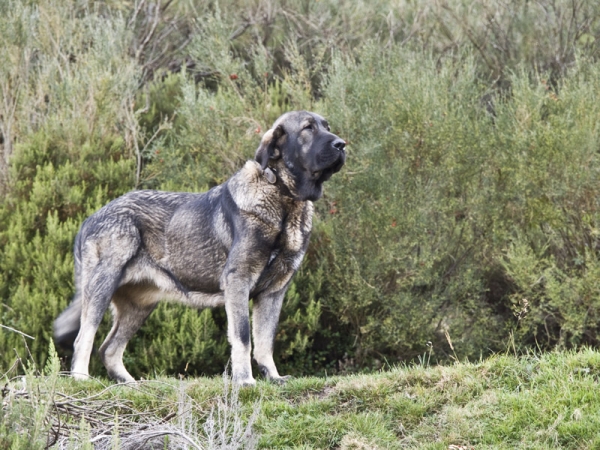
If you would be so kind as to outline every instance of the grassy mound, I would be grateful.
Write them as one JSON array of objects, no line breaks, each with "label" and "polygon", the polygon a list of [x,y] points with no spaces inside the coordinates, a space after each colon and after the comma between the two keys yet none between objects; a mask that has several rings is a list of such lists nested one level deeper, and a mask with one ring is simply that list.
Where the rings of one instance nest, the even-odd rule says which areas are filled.
[{"label": "grassy mound", "polygon": [[600,352],[588,349],[523,356],[496,355],[480,362],[430,367],[426,363],[409,367],[397,367],[374,374],[294,379],[282,387],[260,381],[255,388],[234,389],[225,377],[177,380],[166,378],[144,381],[134,386],[107,384],[103,379],[78,382],[59,376],[49,368],[45,377],[28,376],[5,384],[1,412],[0,443],[3,448],[22,449],[43,448],[49,444],[57,444],[59,448],[177,448],[330,448],[357,449],[390,448],[468,449],[501,448],[596,448],[600,443],[597,431],[600,424],[600,398],[597,394],[600,371]]}]

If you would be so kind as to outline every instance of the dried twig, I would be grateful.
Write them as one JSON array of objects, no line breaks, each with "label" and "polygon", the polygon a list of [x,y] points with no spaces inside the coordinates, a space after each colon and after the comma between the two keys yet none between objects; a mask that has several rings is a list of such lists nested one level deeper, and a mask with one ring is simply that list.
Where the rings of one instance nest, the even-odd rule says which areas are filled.
[{"label": "dried twig", "polygon": [[[28,404],[35,409],[40,402],[51,405],[45,419],[47,447],[62,449],[72,446],[73,442],[88,442],[100,450],[113,448],[116,433],[118,433],[119,447],[125,449],[162,448],[165,444],[164,438],[168,436],[168,448],[179,449],[187,448],[200,449],[224,444],[228,448],[250,448],[256,441],[251,429],[260,408],[253,408],[254,412],[246,422],[241,420],[238,391],[225,376],[223,399],[218,399],[213,409],[197,404],[185,391],[184,381],[180,386],[177,400],[164,402],[164,397],[155,393],[148,386],[152,384],[170,384],[157,381],[146,381],[127,385],[127,387],[163,401],[159,408],[140,411],[133,401],[124,399],[117,389],[124,388],[122,384],[111,385],[92,395],[81,394],[70,394],[40,389],[48,383],[40,383],[34,391],[7,383],[2,392],[7,409],[18,404]],[[208,418],[203,433],[199,433],[198,422],[203,417]],[[17,429],[28,430],[27,423],[16,424]]]},{"label": "dried twig", "polygon": [[21,335],[30,339],[35,340],[35,338],[20,331],[2,324],[0,324],[0,328],[1,327],[11,331],[15,332]]}]

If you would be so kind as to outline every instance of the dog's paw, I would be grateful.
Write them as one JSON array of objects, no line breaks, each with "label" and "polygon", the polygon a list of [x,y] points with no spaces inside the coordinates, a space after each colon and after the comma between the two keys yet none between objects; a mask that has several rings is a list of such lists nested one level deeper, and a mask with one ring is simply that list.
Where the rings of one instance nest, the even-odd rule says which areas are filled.
[{"label": "dog's paw", "polygon": [[114,368],[110,367],[107,371],[110,379],[119,384],[133,384],[138,383],[127,371],[124,367],[118,368]]},{"label": "dog's paw", "polygon": [[88,372],[79,372],[71,371],[70,374],[73,379],[79,381],[90,380],[92,379]]},{"label": "dog's paw", "polygon": [[251,387],[256,385],[256,382],[254,378],[250,378],[238,379],[234,378],[233,382],[237,385],[241,387]]},{"label": "dog's paw", "polygon": [[270,370],[268,366],[259,363],[258,366],[260,372],[265,379],[272,383],[279,384],[285,384],[289,380],[293,378],[291,375],[283,376],[279,376],[277,369],[272,365]]},{"label": "dog's paw", "polygon": [[273,377],[269,377],[268,380],[273,383],[281,385],[285,384],[285,383],[294,378],[290,375],[286,375],[286,376]]}]

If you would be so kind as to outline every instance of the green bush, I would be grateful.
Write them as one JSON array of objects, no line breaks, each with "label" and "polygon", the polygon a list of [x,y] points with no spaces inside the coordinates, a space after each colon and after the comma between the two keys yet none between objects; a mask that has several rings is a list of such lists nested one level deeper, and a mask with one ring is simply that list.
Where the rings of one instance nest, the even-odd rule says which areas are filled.
[{"label": "green bush", "polygon": [[480,103],[486,88],[478,82],[474,63],[438,64],[431,58],[409,52],[379,50],[371,45],[358,57],[359,63],[343,59],[335,63],[325,95],[324,111],[353,145],[348,166],[329,191],[336,204],[322,226],[328,242],[317,266],[328,274],[329,290],[323,306],[349,324],[356,339],[352,352],[362,366],[365,358],[411,358],[425,351],[429,340],[440,358],[456,355],[473,357],[504,348],[515,330],[519,344],[540,346],[595,344],[597,246],[596,237],[598,210],[593,193],[598,191],[597,64],[583,61],[552,90],[544,76],[518,71],[511,77],[512,95],[496,100],[494,116]]},{"label": "green bush", "polygon": [[[12,13],[0,19],[2,25],[21,29],[21,35],[14,34],[12,46],[4,48],[9,63],[4,66],[12,81],[15,123],[12,136],[3,132],[3,140],[11,140],[12,151],[7,194],[0,205],[0,267],[3,274],[0,290],[3,306],[0,312],[0,322],[34,336],[29,346],[35,361],[44,365],[52,329],[51,325],[58,312],[66,306],[73,292],[73,273],[72,242],[82,220],[111,199],[129,190],[133,185],[135,170],[132,146],[127,143],[132,133],[128,119],[139,80],[139,69],[127,53],[126,41],[128,37],[125,21],[117,17],[107,21],[99,14],[90,11],[80,17],[72,17],[69,2],[53,1],[28,5],[14,0]],[[0,335],[0,360],[2,365],[10,364],[15,359],[14,348],[23,357],[25,352],[20,335],[3,331]]]},{"label": "green bush", "polygon": [[[325,197],[317,202],[311,246],[284,304],[277,341],[280,372],[293,374],[364,370],[426,356],[433,361],[477,357],[512,346],[549,348],[598,344],[598,282],[598,159],[600,14],[594,3],[560,1],[547,5],[454,0],[442,2],[356,2],[331,0],[298,4],[236,0],[216,3],[150,2],[141,10],[121,1],[76,3],[65,0],[11,1],[0,4],[0,29],[6,44],[0,50],[0,145],[2,149],[0,219],[0,323],[36,337],[27,346],[40,365],[46,360],[52,322],[73,295],[71,244],[82,220],[110,200],[133,188],[201,191],[224,181],[254,154],[261,135],[281,113],[297,108],[323,112],[336,133],[348,141],[348,165],[327,184]],[[130,343],[125,362],[134,375],[220,373],[229,356],[222,310],[197,311],[174,305],[161,305]],[[4,367],[25,351],[21,335],[4,329],[0,333],[0,363]],[[109,327],[107,319],[98,334],[98,345]],[[104,373],[95,357],[92,373]]]},{"label": "green bush", "polygon": [[371,45],[366,47],[355,61],[336,60],[326,91],[324,108],[332,123],[341,125],[340,133],[350,139],[349,167],[332,184],[329,215],[324,211],[321,231],[329,243],[318,260],[329,279],[328,294],[322,305],[349,327],[355,339],[347,352],[357,365],[411,359],[424,352],[431,340],[438,356],[444,358],[452,354],[445,333],[451,335],[456,353],[466,357],[501,348],[511,314],[502,304],[504,292],[490,293],[491,284],[496,275],[493,205],[487,206],[481,195],[482,172],[493,156],[490,138],[499,131],[479,101],[486,89],[477,79],[475,66],[468,57],[465,63],[437,65],[434,59],[418,53],[396,49],[389,51]]}]

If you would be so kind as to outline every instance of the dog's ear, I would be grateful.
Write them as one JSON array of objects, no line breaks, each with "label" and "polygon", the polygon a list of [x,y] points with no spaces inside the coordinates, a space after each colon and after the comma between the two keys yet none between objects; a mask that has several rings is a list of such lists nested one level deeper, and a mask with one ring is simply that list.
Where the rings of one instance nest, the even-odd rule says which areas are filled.
[{"label": "dog's ear", "polygon": [[260,165],[263,171],[267,168],[268,162],[271,159],[278,159],[281,155],[280,149],[277,146],[280,139],[285,133],[282,126],[280,125],[267,131],[263,136],[260,144],[255,154],[255,159]]}]

